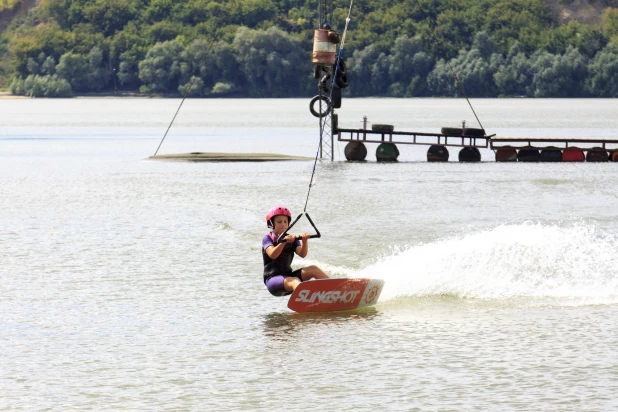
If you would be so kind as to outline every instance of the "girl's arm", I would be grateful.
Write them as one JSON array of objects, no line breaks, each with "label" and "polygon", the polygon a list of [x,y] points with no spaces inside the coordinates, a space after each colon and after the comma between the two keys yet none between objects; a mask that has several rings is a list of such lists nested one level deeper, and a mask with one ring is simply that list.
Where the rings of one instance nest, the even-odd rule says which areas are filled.
[{"label": "girl's arm", "polygon": [[275,246],[269,246],[266,250],[267,255],[273,260],[278,258],[284,249],[286,243],[294,242],[295,239],[293,235],[288,235],[283,239],[286,242],[282,242]]},{"label": "girl's arm", "polygon": [[301,235],[302,243],[301,245],[296,247],[296,252],[300,257],[305,258],[308,252],[308,244],[309,236],[311,236],[307,233],[302,233]]}]

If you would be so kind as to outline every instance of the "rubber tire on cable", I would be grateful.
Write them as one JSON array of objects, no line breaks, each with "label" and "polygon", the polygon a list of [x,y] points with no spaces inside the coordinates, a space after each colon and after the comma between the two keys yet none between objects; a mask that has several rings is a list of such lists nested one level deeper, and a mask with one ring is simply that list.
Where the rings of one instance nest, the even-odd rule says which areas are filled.
[{"label": "rubber tire on cable", "polygon": [[347,67],[343,58],[340,58],[337,72],[344,75],[347,75]]},{"label": "rubber tire on cable", "polygon": [[[311,114],[319,118],[326,116],[330,111],[330,107],[331,103],[329,98],[325,96],[317,95],[311,100],[311,101],[309,106]],[[325,109],[325,111],[321,113],[317,111],[314,107],[317,102],[319,104],[320,99],[321,101],[322,99],[322,109]],[[320,107],[319,105],[318,108]]]},{"label": "rubber tire on cable", "polygon": [[349,81],[347,75],[347,74],[344,76],[337,75],[335,82],[337,86],[343,89],[343,88],[347,88],[349,85]]},{"label": "rubber tire on cable", "polygon": [[349,86],[349,82],[347,68],[343,59],[339,59],[339,61],[335,82],[341,89],[346,88]]},{"label": "rubber tire on cable", "polygon": [[[444,127],[440,130],[442,134],[448,136],[463,136],[463,128],[456,128]],[[464,136],[477,137],[485,137],[485,130],[477,128],[466,128]]]},{"label": "rubber tire on cable", "polygon": [[372,127],[372,131],[382,133],[389,133],[394,131],[394,127],[393,125],[381,124],[373,124]]}]

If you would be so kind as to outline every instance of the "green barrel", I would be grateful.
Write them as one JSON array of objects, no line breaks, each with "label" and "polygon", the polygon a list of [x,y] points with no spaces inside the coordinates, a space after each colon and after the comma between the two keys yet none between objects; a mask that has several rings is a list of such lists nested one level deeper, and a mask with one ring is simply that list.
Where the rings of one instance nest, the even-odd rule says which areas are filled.
[{"label": "green barrel", "polygon": [[400,153],[396,145],[392,143],[381,143],[376,150],[376,157],[378,161],[383,162],[396,161]]}]

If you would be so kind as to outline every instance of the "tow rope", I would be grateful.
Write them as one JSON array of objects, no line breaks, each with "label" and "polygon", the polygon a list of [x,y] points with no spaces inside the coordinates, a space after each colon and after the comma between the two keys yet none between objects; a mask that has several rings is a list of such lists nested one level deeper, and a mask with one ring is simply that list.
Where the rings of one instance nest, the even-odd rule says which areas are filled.
[{"label": "tow rope", "polygon": [[[322,121],[322,119],[327,116],[319,117],[320,127],[320,135],[319,142],[315,157],[306,197],[305,205],[303,211],[278,238],[277,242],[287,235],[288,231],[298,222],[304,214],[313,228],[316,232],[316,234],[310,236],[310,238],[319,238],[322,236],[307,212],[308,203],[312,186],[313,188],[317,164],[321,147],[323,142],[324,128]],[[347,30],[351,19],[351,12],[353,4],[353,0],[351,0],[347,17],[338,53],[330,89],[329,101],[332,101],[332,95],[334,86],[343,52]],[[322,99],[320,99],[320,113],[323,113],[322,103]],[[327,12],[324,12],[324,20],[326,21]],[[320,10],[322,7],[321,2],[320,4]],[[296,238],[301,239],[298,235]],[[330,110],[330,106],[329,104],[328,110]]]}]

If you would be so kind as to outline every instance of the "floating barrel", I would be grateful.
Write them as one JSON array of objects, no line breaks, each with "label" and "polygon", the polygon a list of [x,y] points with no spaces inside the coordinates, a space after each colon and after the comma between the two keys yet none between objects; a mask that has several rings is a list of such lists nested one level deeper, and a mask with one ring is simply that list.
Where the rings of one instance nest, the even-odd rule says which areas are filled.
[{"label": "floating barrel", "polygon": [[517,152],[513,147],[509,146],[505,146],[505,147],[498,148],[495,153],[495,158],[496,162],[513,162],[517,161]]},{"label": "floating barrel", "polygon": [[464,147],[459,153],[459,161],[462,162],[480,162],[481,160],[481,155],[479,150],[475,147]]},{"label": "floating barrel", "polygon": [[396,145],[391,143],[381,143],[376,150],[376,157],[378,161],[396,161],[400,153]]},{"label": "floating barrel", "polygon": [[449,153],[446,147],[441,145],[432,145],[428,150],[427,154],[427,158],[428,162],[447,162],[449,158]]},{"label": "floating barrel", "polygon": [[532,146],[526,146],[528,147],[523,147],[519,150],[518,155],[518,161],[521,162],[537,162],[541,159],[540,158],[539,150],[531,147]]},{"label": "floating barrel", "polygon": [[362,142],[358,141],[350,141],[346,146],[344,150],[345,156],[347,160],[352,161],[364,161],[367,155],[367,150],[365,146]]},{"label": "floating barrel", "polygon": [[561,162],[562,160],[562,152],[559,148],[551,146],[546,148],[545,148],[541,151],[540,156],[540,162]]},{"label": "floating barrel", "polygon": [[328,35],[330,30],[318,30],[320,29],[314,31],[314,44],[312,58],[312,62],[315,64],[334,65],[336,61],[336,44],[334,44],[330,41]]},{"label": "floating barrel", "polygon": [[610,159],[613,163],[614,162],[618,161],[618,151],[615,151],[611,153]]},{"label": "floating barrel", "polygon": [[604,149],[600,147],[595,147],[593,148],[588,150],[586,157],[586,161],[589,162],[606,162],[609,160],[609,156],[608,152]]},{"label": "floating barrel", "polygon": [[583,151],[579,148],[575,147],[569,147],[563,150],[562,161],[565,162],[582,162],[585,160],[585,156]]}]

